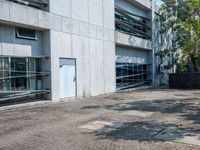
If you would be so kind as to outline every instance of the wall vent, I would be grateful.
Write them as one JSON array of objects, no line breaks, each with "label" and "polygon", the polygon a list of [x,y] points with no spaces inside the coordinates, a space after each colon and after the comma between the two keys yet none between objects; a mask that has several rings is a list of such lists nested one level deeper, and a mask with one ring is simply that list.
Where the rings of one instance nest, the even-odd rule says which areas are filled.
[{"label": "wall vent", "polygon": [[16,36],[17,38],[26,39],[33,40],[37,40],[37,36],[35,30],[28,29],[22,28],[16,28]]}]

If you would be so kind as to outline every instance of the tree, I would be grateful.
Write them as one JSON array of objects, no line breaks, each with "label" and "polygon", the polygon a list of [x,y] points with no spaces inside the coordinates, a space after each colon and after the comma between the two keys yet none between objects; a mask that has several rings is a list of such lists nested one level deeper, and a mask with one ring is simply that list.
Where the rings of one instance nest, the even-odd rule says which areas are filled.
[{"label": "tree", "polygon": [[160,33],[163,34],[169,34],[171,35],[169,40],[167,41],[171,44],[165,50],[159,51],[157,55],[161,57],[169,56],[169,54],[172,54],[173,60],[170,65],[170,67],[172,67],[180,62],[179,65],[181,62],[181,67],[179,67],[182,71],[186,70],[191,72],[195,71],[195,72],[199,71],[200,65],[200,1],[198,0],[165,0],[165,4],[162,5],[160,11],[160,15],[157,19],[158,22],[160,22],[160,28],[161,26]]},{"label": "tree", "polygon": [[188,1],[189,12],[188,10],[189,17],[185,19],[182,23],[186,31],[190,32],[190,38],[187,42],[185,47],[183,49],[183,59],[191,61],[193,65],[193,68],[195,72],[199,72],[200,68],[200,1],[198,0],[190,0],[191,1]]}]

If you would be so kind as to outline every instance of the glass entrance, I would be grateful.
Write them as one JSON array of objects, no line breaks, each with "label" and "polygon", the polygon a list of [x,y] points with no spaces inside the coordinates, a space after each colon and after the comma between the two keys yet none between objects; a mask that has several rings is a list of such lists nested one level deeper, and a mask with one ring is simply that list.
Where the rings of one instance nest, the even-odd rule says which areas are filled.
[{"label": "glass entrance", "polygon": [[49,69],[48,67],[44,68],[42,66],[43,62],[45,63],[49,60],[45,57],[40,57],[36,58],[32,57],[0,57],[0,102],[5,101],[10,101],[8,100],[23,98],[28,96],[33,97],[37,96],[37,98],[45,96],[45,94],[49,94],[50,92],[50,85],[45,83],[50,80],[50,71],[42,71],[42,69]]},{"label": "glass entrance", "polygon": [[118,90],[131,88],[144,85],[147,85],[151,83],[150,77],[151,72],[148,71],[149,65],[147,64],[128,63],[116,63],[116,82],[117,88]]},{"label": "glass entrance", "polygon": [[31,91],[42,90],[42,82],[43,78],[46,78],[51,73],[47,72],[42,72],[41,69],[42,68],[41,65],[42,65],[41,60],[40,58],[26,58],[6,57],[0,57],[0,92],[6,92],[25,91]]},{"label": "glass entrance", "polygon": [[27,87],[27,68],[28,70],[27,65],[26,58],[11,58],[11,90],[14,91],[21,91],[28,90]]}]

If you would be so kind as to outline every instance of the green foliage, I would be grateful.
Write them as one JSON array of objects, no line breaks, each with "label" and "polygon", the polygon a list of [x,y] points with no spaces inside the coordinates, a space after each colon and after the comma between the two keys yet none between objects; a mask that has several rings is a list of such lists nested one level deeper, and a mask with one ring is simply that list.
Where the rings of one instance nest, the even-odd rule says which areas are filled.
[{"label": "green foliage", "polygon": [[[171,40],[171,44],[168,49],[167,53],[173,53],[175,57],[176,56],[177,56],[178,51],[182,50],[182,56],[183,57],[179,58],[179,62],[183,64],[182,65],[178,64],[177,67],[181,69],[179,70],[184,70],[183,68],[186,66],[189,61],[192,62],[194,67],[199,68],[200,68],[200,0],[177,0],[177,3],[167,3],[167,2],[163,5],[161,7],[160,12],[160,16],[156,19],[160,24],[161,26],[160,33],[168,34],[169,32],[172,36],[170,40]],[[166,52],[157,52],[159,53],[161,57],[163,57],[167,55],[166,50],[163,50]]]},{"label": "green foliage", "polygon": [[177,70],[175,71],[180,72],[185,72],[186,70],[186,65],[183,63],[177,63]]}]

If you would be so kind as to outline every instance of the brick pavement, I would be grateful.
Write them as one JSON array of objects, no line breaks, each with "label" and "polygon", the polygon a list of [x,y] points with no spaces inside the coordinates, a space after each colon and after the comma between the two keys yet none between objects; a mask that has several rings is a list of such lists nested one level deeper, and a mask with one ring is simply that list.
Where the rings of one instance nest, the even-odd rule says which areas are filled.
[{"label": "brick pavement", "polygon": [[[171,137],[166,140],[154,138],[159,134],[170,128],[187,131],[188,135],[192,133],[198,133],[200,130],[200,91],[196,90],[187,91],[175,90],[148,90],[143,91],[120,93],[73,100],[66,102],[53,104],[49,104],[41,106],[24,107],[21,109],[15,109],[0,112],[0,150],[196,150],[200,149],[199,144],[190,144],[177,141],[178,140],[184,139],[184,135],[174,136]],[[123,125],[109,132],[104,132],[104,130],[91,130],[79,128],[86,124],[100,121],[111,123],[119,123]]]}]

